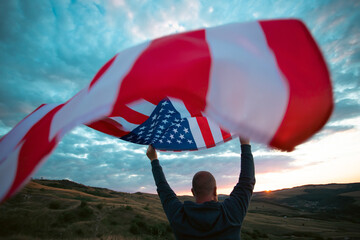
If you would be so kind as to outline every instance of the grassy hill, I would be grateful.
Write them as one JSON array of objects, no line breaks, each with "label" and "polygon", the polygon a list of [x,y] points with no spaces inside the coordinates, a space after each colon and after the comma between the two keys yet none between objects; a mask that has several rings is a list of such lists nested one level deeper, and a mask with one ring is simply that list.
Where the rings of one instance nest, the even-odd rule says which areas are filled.
[{"label": "grassy hill", "polygon": [[[0,206],[0,239],[174,239],[172,232],[162,208],[158,196],[154,194],[136,193],[132,194],[118,192],[107,189],[86,186],[66,180],[32,180],[25,188],[14,197]],[[242,228],[242,239],[360,239],[360,183],[346,184],[310,185],[270,192],[259,192],[254,194],[250,207]],[[181,201],[194,199],[189,196],[181,196]],[[227,198],[223,194],[220,199]]]}]

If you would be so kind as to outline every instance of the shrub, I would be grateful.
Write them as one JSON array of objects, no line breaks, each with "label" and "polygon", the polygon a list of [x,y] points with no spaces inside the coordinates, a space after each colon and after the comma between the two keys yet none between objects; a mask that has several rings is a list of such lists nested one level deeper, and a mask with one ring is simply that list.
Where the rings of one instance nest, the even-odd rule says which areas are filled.
[{"label": "shrub", "polygon": [[117,225],[118,224],[116,220],[110,220],[110,224],[113,225]]},{"label": "shrub", "polygon": [[251,232],[252,231],[243,230],[241,233],[241,239],[248,240],[253,240],[257,239],[268,238],[268,235],[265,233],[260,232],[260,231],[256,229]]},{"label": "shrub", "polygon": [[88,206],[82,207],[81,208],[81,204],[78,208],[72,209],[67,210],[58,215],[57,220],[52,226],[62,226],[70,224],[68,223],[73,223],[78,221],[88,219],[92,217],[94,213],[93,209]]},{"label": "shrub", "polygon": [[61,207],[61,203],[59,201],[53,200],[55,201],[51,201],[48,206],[50,210],[51,209],[60,209]]},{"label": "shrub", "polygon": [[87,206],[88,205],[87,201],[81,200],[80,208],[83,208]]},{"label": "shrub", "polygon": [[77,219],[77,215],[76,215],[74,210],[70,210],[70,211],[63,212],[60,216],[59,214],[58,221],[58,223],[62,224],[61,223],[65,224],[75,222]]},{"label": "shrub", "polygon": [[256,237],[267,238],[268,238],[268,235],[264,233],[261,233],[259,230],[255,229],[252,234],[252,236],[256,238]]},{"label": "shrub", "polygon": [[125,208],[125,209],[130,211],[134,209],[132,207],[127,205]]},{"label": "shrub", "polygon": [[129,230],[132,234],[137,235],[143,234],[150,235],[156,237],[164,237],[168,234],[172,232],[172,230],[169,224],[165,223],[160,223],[148,224],[141,215],[137,214],[133,220],[132,221]]},{"label": "shrub", "polygon": [[78,208],[77,212],[78,216],[82,219],[86,219],[92,216],[93,214],[93,210],[89,207],[88,206],[84,207]]},{"label": "shrub", "polygon": [[147,224],[141,215],[137,214],[131,222],[131,223],[129,231],[133,234],[137,235],[142,233],[146,233],[148,232],[148,228]]},{"label": "shrub", "polygon": [[74,229],[76,230],[74,231],[76,235],[81,236],[85,235],[84,234],[84,231],[80,228],[76,228],[78,229]]},{"label": "shrub", "polygon": [[167,234],[165,233],[169,231],[169,229],[170,229],[170,233],[171,232],[171,228],[170,228],[167,227],[167,224],[163,223],[158,223],[156,224],[155,224],[150,227],[150,231],[151,235],[158,236],[163,236]]},{"label": "shrub", "polygon": [[129,230],[132,234],[137,235],[141,233],[139,226],[137,226],[137,225],[132,223]]}]

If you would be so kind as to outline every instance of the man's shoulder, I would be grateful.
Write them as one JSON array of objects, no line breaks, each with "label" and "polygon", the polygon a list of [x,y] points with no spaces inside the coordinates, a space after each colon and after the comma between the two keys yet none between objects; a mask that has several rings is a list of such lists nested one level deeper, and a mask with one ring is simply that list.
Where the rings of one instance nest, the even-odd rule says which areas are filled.
[{"label": "man's shoulder", "polygon": [[213,201],[209,201],[202,203],[197,203],[193,201],[184,201],[184,207],[191,208],[217,208],[221,207],[222,203],[221,202]]}]

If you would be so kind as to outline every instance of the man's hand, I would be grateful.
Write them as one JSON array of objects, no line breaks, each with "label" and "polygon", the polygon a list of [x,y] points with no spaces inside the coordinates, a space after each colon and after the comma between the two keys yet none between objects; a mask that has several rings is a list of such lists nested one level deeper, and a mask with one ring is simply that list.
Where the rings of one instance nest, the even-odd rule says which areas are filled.
[{"label": "man's hand", "polygon": [[240,139],[240,141],[241,145],[246,144],[250,145],[248,144],[250,144],[250,140],[246,138],[239,137]]},{"label": "man's hand", "polygon": [[146,153],[147,157],[152,161],[156,159],[157,159],[157,155],[156,150],[151,146],[153,145],[149,145]]}]

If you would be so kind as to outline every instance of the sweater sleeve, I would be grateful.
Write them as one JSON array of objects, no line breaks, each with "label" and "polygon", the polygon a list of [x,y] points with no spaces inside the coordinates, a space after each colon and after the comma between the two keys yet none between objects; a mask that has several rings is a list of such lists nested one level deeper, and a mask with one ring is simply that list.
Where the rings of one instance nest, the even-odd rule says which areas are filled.
[{"label": "sweater sleeve", "polygon": [[158,194],[160,198],[163,208],[170,223],[171,223],[172,218],[176,212],[182,205],[182,204],[174,192],[170,187],[166,179],[161,166],[158,159],[156,159],[151,162],[152,167],[152,171],[157,189]]},{"label": "sweater sleeve", "polygon": [[224,204],[227,209],[232,220],[237,223],[241,223],[245,216],[252,196],[255,183],[255,173],[254,162],[253,157],[251,151],[251,146],[244,143],[241,147],[241,171],[238,183],[236,185],[231,193],[229,198],[224,201]]}]

